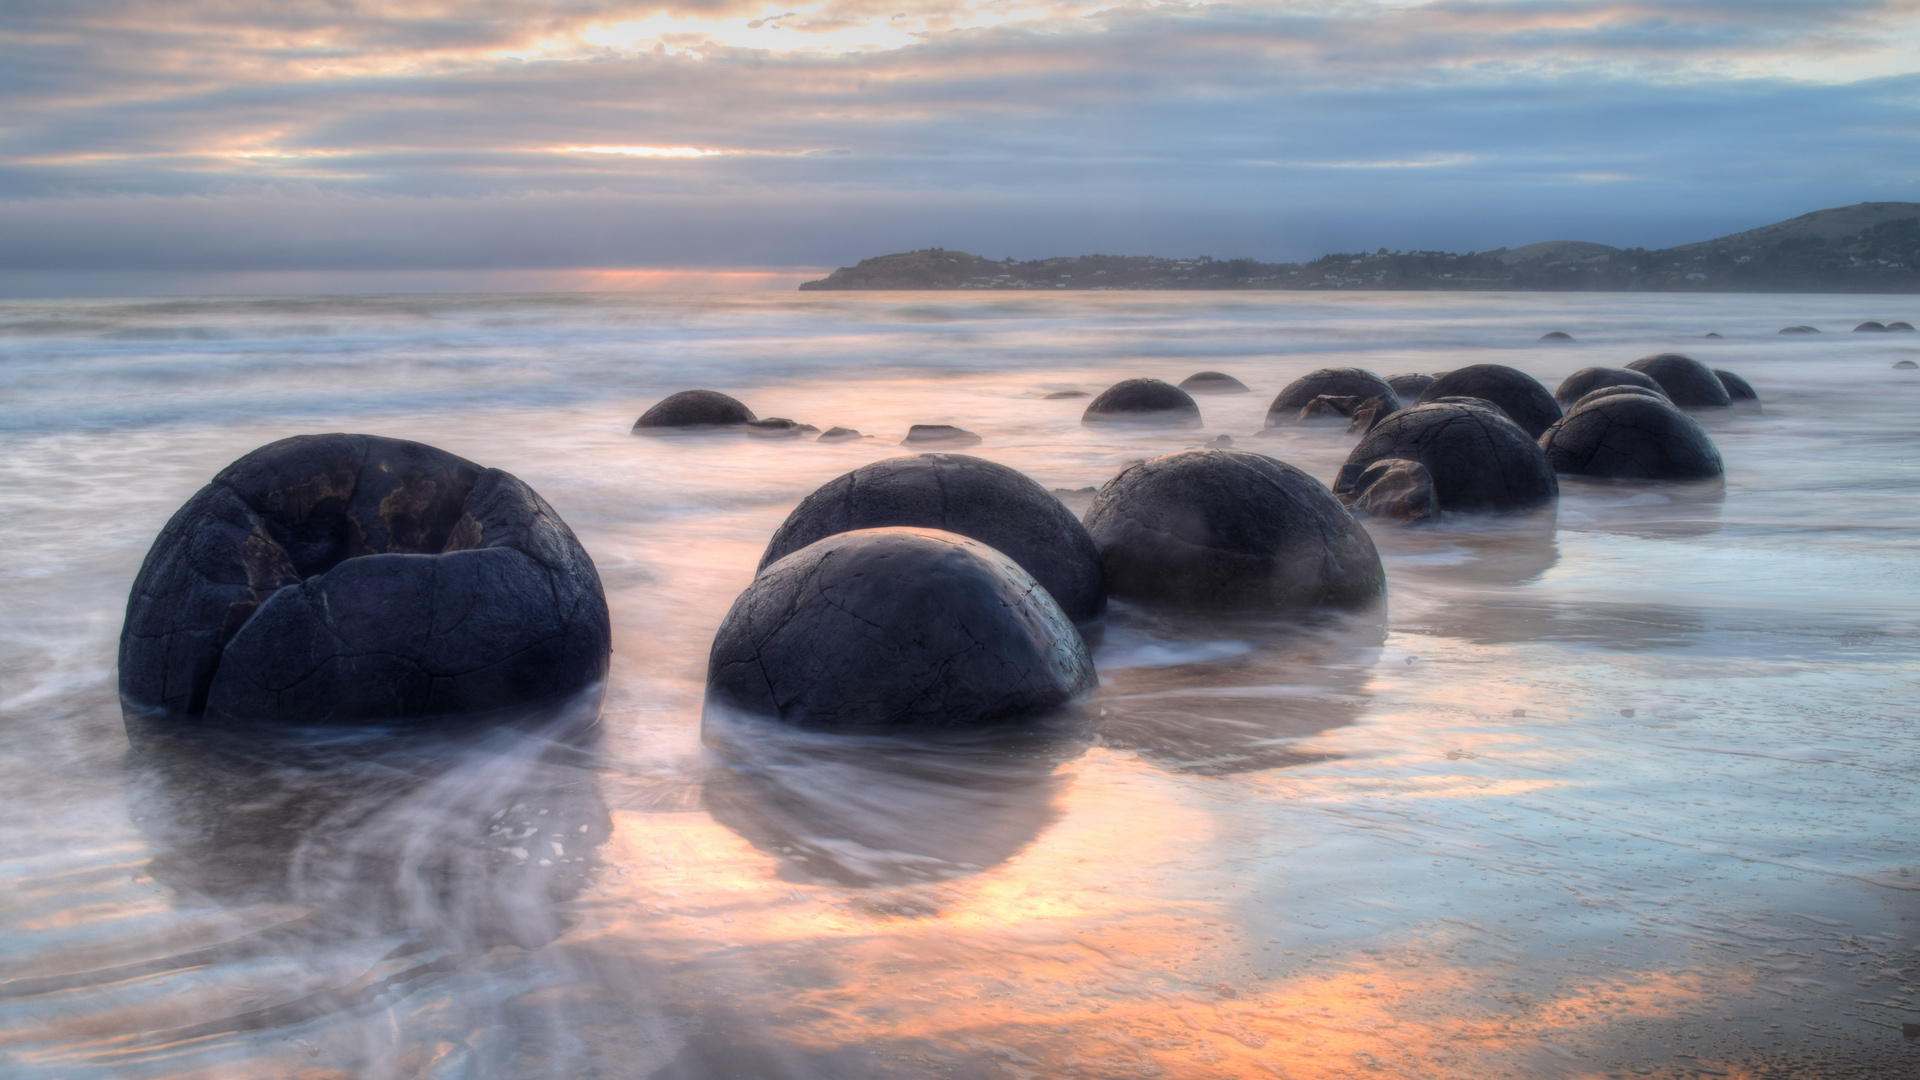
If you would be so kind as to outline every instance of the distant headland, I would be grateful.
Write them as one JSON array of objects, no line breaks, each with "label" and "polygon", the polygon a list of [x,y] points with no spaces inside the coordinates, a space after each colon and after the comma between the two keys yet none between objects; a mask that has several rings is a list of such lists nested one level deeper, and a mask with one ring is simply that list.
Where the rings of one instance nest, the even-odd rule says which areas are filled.
[{"label": "distant headland", "polygon": [[1618,248],[1584,241],[1552,241],[1486,252],[1390,251],[1326,255],[1309,263],[1264,263],[1248,258],[1227,259],[1092,255],[998,262],[963,252],[933,249],[874,257],[798,286],[802,290],[1449,290],[1920,293],[1920,202],[1874,202],[1824,210],[1720,238],[1663,249]]}]

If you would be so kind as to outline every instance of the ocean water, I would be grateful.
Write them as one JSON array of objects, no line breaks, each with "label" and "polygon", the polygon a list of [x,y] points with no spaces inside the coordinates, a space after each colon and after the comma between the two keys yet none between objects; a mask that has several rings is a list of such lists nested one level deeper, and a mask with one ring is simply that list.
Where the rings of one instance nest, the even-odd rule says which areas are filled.
[{"label": "ocean water", "polygon": [[[0,302],[0,1074],[10,1078],[1538,1077],[1920,1075],[1920,1002],[1920,731],[1920,373],[1891,367],[1920,353],[1913,336],[1847,334],[1856,321],[1916,318],[1911,298],[1428,294],[1077,295],[465,296]],[[1676,348],[1748,378],[1764,408],[1701,416],[1728,464],[1724,487],[1567,482],[1555,512],[1374,533],[1390,579],[1381,617],[1174,617],[1115,604],[1096,655],[1103,685],[1068,715],[1019,736],[913,744],[699,724],[711,635],[782,517],[818,483],[891,454],[910,423],[956,423],[984,437],[971,452],[1024,470],[1079,510],[1124,463],[1226,434],[1330,481],[1353,437],[1323,428],[1257,437],[1267,402],[1291,378],[1325,365],[1396,373],[1505,362],[1554,385],[1574,369]],[[233,457],[286,434],[339,430],[415,438],[520,475],[557,507],[597,562],[614,619],[614,656],[599,723],[362,744],[280,759],[183,749],[123,727],[112,664],[127,590],[149,542],[177,506]],[[1237,374],[1255,393],[1202,399],[1202,430],[1090,430],[1054,391],[1208,369]],[[863,442],[631,437],[631,421],[658,397],[694,385],[735,393],[759,413],[870,433]]]}]

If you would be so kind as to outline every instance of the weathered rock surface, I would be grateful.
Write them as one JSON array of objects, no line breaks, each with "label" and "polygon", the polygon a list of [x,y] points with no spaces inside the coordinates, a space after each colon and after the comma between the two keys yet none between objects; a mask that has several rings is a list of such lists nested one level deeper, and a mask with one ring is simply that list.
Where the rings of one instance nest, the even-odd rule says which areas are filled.
[{"label": "weathered rock surface", "polygon": [[1401,525],[1410,525],[1437,520],[1440,512],[1431,474],[1417,461],[1395,458],[1384,458],[1375,461],[1362,471],[1349,492],[1339,498],[1357,518],[1381,520]]},{"label": "weathered rock surface", "polygon": [[981,442],[983,438],[968,430],[947,424],[913,424],[901,445],[945,445],[950,446],[973,445]]},{"label": "weathered rock surface", "polygon": [[519,479],[422,444],[373,436],[337,434],[293,437],[259,448],[231,464],[184,504],[158,535],[132,588],[120,644],[120,690],[128,705],[230,725],[351,723],[485,712],[551,700],[585,689],[604,677],[611,645],[605,597],[592,562],[557,513]]},{"label": "weathered rock surface", "polygon": [[712,428],[741,427],[757,419],[744,404],[725,394],[709,390],[689,390],[674,394],[657,403],[638,418],[632,430],[637,433],[653,429]]},{"label": "weathered rock surface", "polygon": [[1723,465],[1716,447],[1699,423],[1669,403],[1640,395],[1612,394],[1587,403],[1571,411],[1543,435],[1539,443],[1557,473],[1610,478],[1652,480],[1699,480],[1723,476]]},{"label": "weathered rock surface", "polygon": [[[1349,421],[1363,399],[1354,396],[1321,394],[1307,402],[1296,415],[1295,420],[1300,423],[1309,423],[1317,421]],[[1379,395],[1377,400],[1385,400],[1388,395]]]},{"label": "weathered rock surface", "polygon": [[1095,670],[1080,634],[1049,593],[1011,558],[974,539],[931,529],[885,528],[836,533],[788,555],[762,571],[733,604],[713,641],[707,681],[707,705],[777,719],[804,729],[856,732],[962,727],[1023,718],[1058,708],[1096,684]]},{"label": "weathered rock surface", "polygon": [[[1276,397],[1268,410],[1266,426],[1271,427],[1301,422],[1314,417],[1303,413],[1303,409],[1318,398],[1325,396],[1353,398],[1356,403],[1384,395],[1397,410],[1402,402],[1388,382],[1372,372],[1356,368],[1319,369],[1290,383]],[[1344,413],[1327,413],[1331,419],[1340,420],[1352,414],[1350,409]]]},{"label": "weathered rock surface", "polygon": [[1371,538],[1322,484],[1301,470],[1263,455],[1227,449],[1188,449],[1131,465],[1103,487],[1085,516],[1087,528],[1100,552],[1110,594],[1145,602],[1200,609],[1290,609],[1325,605],[1357,607],[1384,593],[1384,575]]},{"label": "weathered rock surface", "polygon": [[1435,381],[1435,376],[1419,373],[1404,373],[1387,376],[1385,380],[1402,403],[1414,403],[1423,391]]},{"label": "weathered rock surface", "polygon": [[1148,378],[1134,378],[1114,384],[1091,401],[1083,414],[1083,423],[1135,422],[1179,426],[1200,426],[1202,422],[1199,406],[1186,391],[1160,380]]},{"label": "weathered rock surface", "polygon": [[1011,558],[1045,587],[1068,617],[1078,624],[1094,619],[1105,611],[1106,598],[1099,553],[1081,523],[1055,496],[1019,471],[984,459],[958,454],[926,454],[878,461],[831,480],[803,499],[774,534],[758,566],[761,572],[783,557],[830,535],[864,529],[897,526],[938,529],[975,539]]},{"label": "weathered rock surface", "polygon": [[1531,376],[1509,366],[1494,364],[1477,364],[1454,370],[1441,376],[1423,392],[1419,400],[1424,403],[1447,397],[1466,397],[1481,398],[1493,403],[1532,438],[1536,438],[1561,415],[1561,409],[1547,389]]},{"label": "weathered rock surface", "polygon": [[1399,408],[1398,400],[1392,400],[1383,395],[1365,400],[1354,409],[1348,429],[1350,433],[1364,434],[1369,431],[1381,420]]},{"label": "weathered rock surface", "polygon": [[1727,389],[1709,366],[1682,354],[1662,353],[1642,358],[1629,364],[1629,369],[1641,372],[1653,378],[1672,403],[1682,408],[1727,407],[1731,402]]},{"label": "weathered rock surface", "polygon": [[1711,369],[1727,392],[1731,401],[1737,404],[1744,402],[1759,402],[1757,391],[1742,377],[1732,372],[1721,369]]},{"label": "weathered rock surface", "polygon": [[1178,384],[1178,388],[1193,394],[1234,394],[1251,392],[1249,387],[1240,380],[1230,375],[1214,371],[1201,371],[1190,376]]},{"label": "weathered rock surface", "polygon": [[1664,394],[1656,380],[1645,372],[1624,368],[1595,367],[1581,368],[1565,379],[1554,392],[1554,398],[1562,407],[1567,407],[1596,390],[1613,386],[1637,386]]},{"label": "weathered rock surface", "polygon": [[1351,495],[1372,463],[1389,457],[1418,461],[1431,475],[1439,508],[1446,513],[1524,510],[1551,502],[1559,493],[1557,478],[1538,444],[1513,422],[1495,410],[1471,404],[1426,403],[1398,412],[1382,421],[1354,448],[1340,471],[1333,490],[1339,495]]}]

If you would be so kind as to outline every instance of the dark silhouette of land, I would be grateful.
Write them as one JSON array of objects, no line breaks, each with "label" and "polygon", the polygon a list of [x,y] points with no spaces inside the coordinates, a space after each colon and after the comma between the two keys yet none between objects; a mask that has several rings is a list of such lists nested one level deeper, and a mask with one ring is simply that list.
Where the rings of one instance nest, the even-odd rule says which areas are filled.
[{"label": "dark silhouette of land", "polygon": [[1486,252],[1392,251],[1329,254],[1309,263],[1265,263],[1247,258],[1230,259],[1092,255],[998,262],[963,252],[933,249],[875,257],[798,286],[802,290],[1094,289],[1099,290],[1451,290],[1920,293],[1920,202],[1875,202],[1818,211],[1741,233],[1665,249],[1617,248],[1585,241],[1552,241]]}]

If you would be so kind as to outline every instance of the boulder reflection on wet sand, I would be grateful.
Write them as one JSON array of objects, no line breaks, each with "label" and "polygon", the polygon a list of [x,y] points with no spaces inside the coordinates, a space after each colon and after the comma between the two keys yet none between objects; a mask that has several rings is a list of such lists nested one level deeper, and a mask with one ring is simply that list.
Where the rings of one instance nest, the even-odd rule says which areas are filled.
[{"label": "boulder reflection on wet sand", "polygon": [[704,779],[704,803],[715,820],[781,861],[780,876],[792,881],[860,886],[884,886],[938,881],[995,867],[1021,850],[1053,822],[1063,783],[1058,767],[1083,753],[1089,743],[1078,707],[1033,723],[891,735],[856,735],[802,731],[785,724],[710,706],[703,717],[702,739],[720,760]]}]

